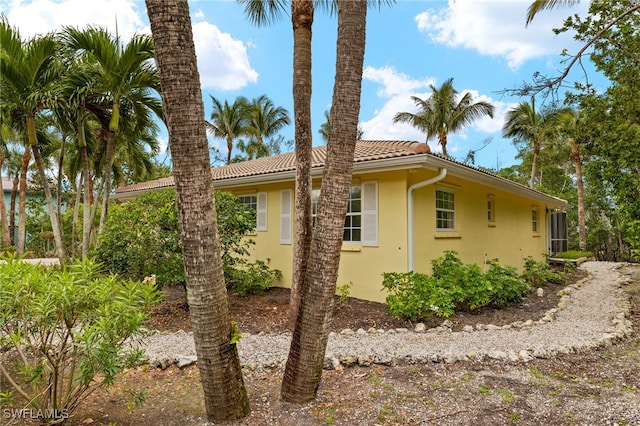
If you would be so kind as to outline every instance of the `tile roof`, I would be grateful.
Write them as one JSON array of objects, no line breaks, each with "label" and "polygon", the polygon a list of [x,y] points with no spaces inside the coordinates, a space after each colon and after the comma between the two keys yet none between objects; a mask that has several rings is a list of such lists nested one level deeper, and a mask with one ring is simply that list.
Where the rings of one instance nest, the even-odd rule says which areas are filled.
[{"label": "tile roof", "polygon": [[[368,162],[376,167],[385,166],[379,161],[407,158],[415,156],[416,162],[427,162],[436,170],[442,167],[449,169],[449,174],[454,174],[469,180],[480,182],[512,192],[522,194],[562,208],[567,208],[567,202],[559,198],[540,192],[529,187],[497,175],[487,170],[466,164],[454,159],[431,153],[427,144],[414,141],[399,141],[378,140],[374,141],[357,141],[354,157],[354,168],[359,164],[365,167]],[[234,179],[255,178],[264,177],[266,181],[283,177],[281,173],[285,172],[286,179],[293,179],[291,174],[295,169],[295,153],[287,153],[281,155],[248,161],[210,169],[215,183],[223,187],[225,182],[235,185]],[[170,187],[174,186],[173,176],[160,179],[117,188],[116,195],[124,197],[149,190]],[[318,170],[323,166],[326,154],[326,146],[319,146],[312,149],[312,168]]]},{"label": "tile roof", "polygon": [[[229,179],[261,175],[295,170],[295,154],[291,152],[285,154],[237,163],[212,169],[212,174],[214,181],[222,181]],[[357,141],[354,157],[354,164],[369,161],[423,154],[430,152],[427,144],[413,141]],[[116,193],[121,194],[129,192],[149,190],[174,186],[173,176],[150,181],[134,184],[117,188]],[[321,168],[324,164],[326,153],[326,146],[319,146],[312,149],[312,168]]]}]

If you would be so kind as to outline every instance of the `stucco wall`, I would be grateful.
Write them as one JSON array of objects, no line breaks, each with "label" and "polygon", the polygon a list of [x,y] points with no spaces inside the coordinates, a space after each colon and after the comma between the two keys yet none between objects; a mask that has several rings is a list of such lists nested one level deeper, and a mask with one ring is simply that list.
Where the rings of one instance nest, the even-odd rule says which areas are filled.
[{"label": "stucco wall", "polygon": [[[545,204],[475,183],[450,176],[438,183],[414,191],[414,270],[429,273],[431,259],[441,256],[445,250],[456,250],[463,262],[483,264],[486,259],[498,259],[502,263],[521,269],[524,257],[531,256],[541,261],[547,245]],[[410,185],[436,176],[437,172],[420,169],[412,169],[388,172],[354,175],[354,183],[373,181],[378,182],[378,247],[369,247],[353,243],[344,243],[337,286],[351,283],[350,296],[382,302],[386,296],[381,290],[382,272],[403,272],[407,270],[408,261],[407,190]],[[280,191],[284,189],[295,189],[292,183],[262,185],[249,188],[234,188],[233,192],[238,195],[265,191],[268,195],[267,231],[249,236],[257,242],[251,249],[252,257],[266,261],[270,266],[282,270],[283,278],[277,285],[288,287],[291,281],[293,244],[280,244]],[[436,232],[435,193],[437,187],[455,192],[456,232]],[[538,205],[540,233],[534,234],[531,229],[531,209],[533,205]],[[487,198],[490,194],[495,201],[495,223],[489,224],[487,217]],[[319,187],[321,182],[314,180],[314,187]]]}]

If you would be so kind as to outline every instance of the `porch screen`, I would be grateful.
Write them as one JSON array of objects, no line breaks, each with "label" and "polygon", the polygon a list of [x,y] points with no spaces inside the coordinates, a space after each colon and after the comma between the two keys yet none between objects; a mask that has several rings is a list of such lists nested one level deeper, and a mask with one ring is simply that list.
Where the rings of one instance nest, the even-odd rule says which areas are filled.
[{"label": "porch screen", "polygon": [[567,216],[565,212],[558,211],[550,213],[550,253],[552,256],[558,253],[563,252],[568,250]]}]

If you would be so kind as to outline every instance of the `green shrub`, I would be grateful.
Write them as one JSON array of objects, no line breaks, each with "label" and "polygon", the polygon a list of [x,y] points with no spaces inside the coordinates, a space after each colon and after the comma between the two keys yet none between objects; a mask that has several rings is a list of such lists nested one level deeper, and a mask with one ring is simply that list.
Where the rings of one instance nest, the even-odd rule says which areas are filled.
[{"label": "green shrub", "polygon": [[488,262],[489,267],[484,277],[491,286],[491,305],[501,308],[507,307],[510,303],[517,303],[521,301],[523,296],[531,292],[531,287],[527,281],[519,276],[515,268],[499,264],[496,260]]},{"label": "green shrub", "polygon": [[[95,256],[108,270],[125,277],[139,280],[155,274],[159,286],[184,283],[184,273],[175,194],[172,189],[151,191],[126,204],[112,205],[106,226],[95,250]],[[270,270],[264,262],[251,262],[246,259],[249,254],[248,247],[255,242],[246,236],[255,227],[255,212],[239,202],[234,195],[223,191],[215,191],[218,231],[225,278],[227,286],[244,294],[262,292],[276,279],[280,278],[279,271]]]},{"label": "green shrub", "polygon": [[539,287],[547,283],[558,283],[564,281],[564,274],[561,272],[555,272],[551,270],[547,262],[539,262],[531,257],[524,258],[524,270],[522,277],[533,287]]},{"label": "green shrub", "polygon": [[587,251],[578,251],[572,250],[574,251],[567,251],[559,253],[558,253],[552,257],[563,259],[567,259],[574,260],[584,257],[592,257],[594,253]]},{"label": "green shrub", "polygon": [[108,219],[94,252],[95,257],[106,269],[123,277],[139,280],[155,274],[158,286],[184,282],[184,274],[174,190],[164,190],[162,191],[151,191],[142,195],[135,200],[124,204],[113,204],[110,208]]},{"label": "green shrub", "polygon": [[410,272],[406,273],[384,273],[382,286],[390,292],[386,299],[386,304],[390,313],[397,317],[415,321],[428,318],[432,314],[447,318],[455,314],[455,303],[450,293],[438,285],[437,280],[425,274]]},{"label": "green shrub", "polygon": [[5,405],[17,396],[22,397],[19,408],[28,407],[49,417],[41,422],[47,424],[63,422],[90,392],[99,387],[111,386],[122,369],[137,363],[143,354],[141,350],[128,348],[124,341],[142,336],[141,328],[151,305],[158,300],[158,292],[154,285],[132,281],[120,281],[114,276],[104,276],[99,273],[97,264],[89,259],[63,268],[47,268],[22,262],[13,256],[3,258],[6,262],[0,266],[0,371],[13,390],[2,395]]},{"label": "green shrub", "polygon": [[488,269],[485,274],[477,264],[463,264],[455,251],[446,251],[443,256],[432,261],[433,276],[414,272],[404,273],[383,273],[383,286],[389,293],[386,299],[387,308],[394,316],[414,321],[423,320],[434,314],[446,318],[450,317],[460,310],[472,310],[489,305],[501,308],[505,307],[510,303],[518,302],[531,291],[531,287],[523,278],[519,277],[514,268],[503,266],[496,261],[488,261]]}]

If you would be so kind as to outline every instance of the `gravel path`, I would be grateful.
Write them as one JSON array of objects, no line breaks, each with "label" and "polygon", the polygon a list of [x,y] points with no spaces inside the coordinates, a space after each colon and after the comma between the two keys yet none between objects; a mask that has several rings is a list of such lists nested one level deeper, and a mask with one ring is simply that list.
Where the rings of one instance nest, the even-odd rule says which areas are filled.
[{"label": "gravel path", "polygon": [[[326,368],[344,365],[397,364],[439,362],[453,363],[459,361],[480,360],[489,358],[517,362],[525,362],[534,358],[545,358],[561,353],[571,353],[609,343],[623,337],[631,332],[632,324],[627,318],[630,307],[620,286],[627,278],[618,271],[621,264],[606,262],[586,262],[579,267],[589,273],[587,278],[563,290],[558,307],[548,311],[544,318],[500,327],[489,325],[478,325],[473,329],[454,333],[446,326],[421,332],[402,330],[344,330],[330,335],[326,355]],[[242,364],[251,368],[276,366],[284,363],[287,357],[291,338],[290,333],[278,334],[244,335],[238,344]],[[195,352],[192,334],[184,332],[171,333],[158,333],[148,337],[143,345],[150,365],[165,368],[174,363],[184,366],[195,362]]]}]

